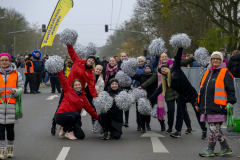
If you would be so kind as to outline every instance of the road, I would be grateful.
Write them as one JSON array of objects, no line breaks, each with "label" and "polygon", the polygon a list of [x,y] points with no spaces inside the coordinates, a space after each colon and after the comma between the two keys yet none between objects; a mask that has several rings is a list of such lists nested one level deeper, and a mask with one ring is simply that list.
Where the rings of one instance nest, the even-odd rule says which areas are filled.
[{"label": "road", "polygon": [[[147,160],[157,160],[161,159],[172,160],[193,160],[204,159],[199,157],[198,153],[204,150],[207,145],[207,140],[200,139],[201,131],[199,127],[194,113],[192,107],[188,106],[189,113],[192,121],[193,133],[188,135],[185,134],[186,126],[183,126],[182,134],[182,138],[176,139],[172,138],[164,133],[160,131],[160,126],[158,120],[152,118],[151,121],[152,132],[148,132],[144,135],[140,132],[136,131],[137,127],[135,117],[135,107],[131,108],[130,113],[129,128],[123,128],[123,134],[121,140],[101,140],[101,135],[92,132],[91,118],[90,118],[89,114],[82,116],[83,129],[86,135],[85,139],[73,141],[66,139],[61,139],[57,136],[59,130],[57,130],[57,135],[53,136],[50,134],[51,120],[58,104],[60,94],[50,94],[51,88],[40,88],[41,94],[35,94],[23,95],[23,119],[20,119],[18,124],[15,125],[15,147],[14,152],[16,160],[96,160]],[[215,158],[213,159],[240,159],[236,157],[240,155],[240,144],[227,138],[228,142],[232,148],[234,152],[232,156]],[[214,151],[219,151],[220,147],[218,143]]]}]

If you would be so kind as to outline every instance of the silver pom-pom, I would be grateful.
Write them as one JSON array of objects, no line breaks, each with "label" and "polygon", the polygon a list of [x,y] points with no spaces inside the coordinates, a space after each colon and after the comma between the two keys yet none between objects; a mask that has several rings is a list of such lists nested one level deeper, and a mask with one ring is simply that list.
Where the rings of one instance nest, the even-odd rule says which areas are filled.
[{"label": "silver pom-pom", "polygon": [[118,79],[119,83],[120,86],[123,87],[130,87],[132,83],[132,80],[127,74],[120,70],[120,72],[119,70],[115,76],[116,79]]},{"label": "silver pom-pom", "polygon": [[153,118],[157,118],[157,104],[155,104],[151,112],[151,114]]},{"label": "silver pom-pom", "polygon": [[100,93],[99,96],[93,99],[93,105],[95,106],[97,114],[103,113],[107,113],[109,111],[113,104],[113,98],[105,91],[104,91]]},{"label": "silver pom-pom", "polygon": [[127,60],[123,61],[122,65],[121,66],[122,71],[127,74],[131,77],[133,77],[136,73],[136,71],[138,67],[138,62],[136,58],[130,58]]},{"label": "silver pom-pom", "polygon": [[207,52],[206,48],[200,47],[194,52],[194,58],[197,62],[200,67],[206,67],[209,62],[209,58],[208,51]]},{"label": "silver pom-pom", "polygon": [[60,35],[60,40],[63,44],[73,46],[75,45],[78,37],[78,33],[74,30],[73,29],[71,30],[67,28],[65,29],[64,29],[62,33]]},{"label": "silver pom-pom", "polygon": [[64,60],[59,57],[60,56],[55,55],[53,56],[51,56],[45,63],[45,69],[50,73],[56,73],[62,70],[63,70],[64,66]]},{"label": "silver pom-pom", "polygon": [[85,49],[86,51],[86,55],[87,57],[91,55],[95,55],[97,53],[98,49],[96,45],[94,43],[90,42],[86,45]]},{"label": "silver pom-pom", "polygon": [[73,46],[74,49],[78,56],[82,59],[86,59],[87,57],[86,55],[86,51],[84,46],[80,44],[77,44]]},{"label": "silver pom-pom", "polygon": [[151,104],[149,100],[146,98],[140,98],[138,101],[138,110],[140,114],[145,115],[150,115],[152,110]]},{"label": "silver pom-pom", "polygon": [[170,43],[172,46],[173,47],[176,49],[181,48],[181,47],[185,49],[187,49],[191,44],[191,39],[186,35],[188,34],[182,33],[181,34],[173,35],[172,36],[170,40]]},{"label": "silver pom-pom", "polygon": [[94,131],[100,134],[103,134],[104,133],[103,130],[102,126],[101,126],[97,120],[96,120],[93,125]]},{"label": "silver pom-pom", "polygon": [[134,89],[129,92],[129,94],[131,94],[134,98],[136,101],[140,99],[141,98],[147,98],[147,92],[143,89],[134,88]]},{"label": "silver pom-pom", "polygon": [[130,109],[133,103],[132,102],[131,98],[127,92],[126,91],[122,91],[117,95],[115,97],[116,106],[121,110],[126,111]]},{"label": "silver pom-pom", "polygon": [[151,55],[155,56],[157,55],[158,57],[161,53],[166,52],[167,52],[167,50],[164,45],[165,43],[163,39],[161,38],[157,38],[159,39],[154,39],[151,43],[149,47],[149,51]]}]

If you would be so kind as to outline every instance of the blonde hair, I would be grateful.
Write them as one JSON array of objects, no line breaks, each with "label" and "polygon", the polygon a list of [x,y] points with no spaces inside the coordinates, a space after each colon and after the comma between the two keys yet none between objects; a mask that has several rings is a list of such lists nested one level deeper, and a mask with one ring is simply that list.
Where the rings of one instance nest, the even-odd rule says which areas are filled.
[{"label": "blonde hair", "polygon": [[[96,75],[95,72],[97,68],[101,68],[101,70],[103,70],[103,66],[101,65],[97,65],[96,67],[95,65],[94,71],[94,76],[96,80],[96,76],[95,75]],[[103,75],[101,74],[100,75],[103,79]]]},{"label": "blonde hair", "polygon": [[239,50],[235,50],[232,52],[232,56],[236,55],[240,55],[240,51]]},{"label": "blonde hair", "polygon": [[169,88],[171,84],[171,70],[167,68],[168,70],[168,71],[167,75],[163,75],[162,73],[162,92],[165,97],[166,90],[167,86],[166,88],[166,76],[167,78],[167,84]]},{"label": "blonde hair", "polygon": [[123,52],[121,53],[121,57],[123,53],[125,53],[128,58],[129,56],[129,54],[125,52]]}]

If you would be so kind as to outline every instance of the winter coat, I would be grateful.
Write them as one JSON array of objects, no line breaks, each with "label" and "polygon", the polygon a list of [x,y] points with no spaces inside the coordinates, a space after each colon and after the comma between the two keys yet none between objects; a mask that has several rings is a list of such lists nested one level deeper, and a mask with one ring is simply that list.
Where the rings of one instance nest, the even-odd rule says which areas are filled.
[{"label": "winter coat", "polygon": [[230,58],[229,62],[227,66],[227,67],[232,75],[236,78],[240,78],[240,55],[235,55],[231,57]]},{"label": "winter coat", "polygon": [[47,73],[49,74],[49,78],[54,78],[58,77],[58,74],[56,73]]},{"label": "winter coat", "polygon": [[[166,101],[176,100],[178,97],[178,93],[173,89],[169,87],[168,88],[168,84],[166,87],[165,100]],[[157,82],[158,78],[158,71],[156,70],[152,77],[149,78],[149,80],[142,84],[141,85],[142,88],[145,89],[149,86],[155,82]],[[188,64],[193,62],[195,60],[192,57],[188,59],[182,59],[181,62],[181,66],[184,66]]]},{"label": "winter coat", "polygon": [[[2,103],[1,105],[0,103],[0,124],[13,124],[18,122],[17,120],[21,118],[22,118],[23,115],[16,115],[15,104],[8,104],[6,108],[6,110]],[[17,73],[17,88],[14,90],[16,91],[15,94],[12,95],[12,99],[14,96],[16,99],[19,95],[19,90],[17,89],[21,89],[21,93],[25,92],[24,91],[24,86],[23,79],[20,73],[18,71]],[[8,79],[9,75],[4,75],[0,69],[0,73],[5,83],[5,85]],[[18,70],[15,64],[11,64],[13,68],[10,72],[11,73]],[[4,97],[4,95],[0,95],[2,96],[3,99]]]},{"label": "winter coat", "polygon": [[95,85],[95,88],[98,94],[99,95],[104,89],[104,82],[102,77],[100,75]]},{"label": "winter coat", "polygon": [[[171,69],[170,69],[172,74],[171,77],[171,83],[170,88],[172,88],[174,90],[186,100],[197,98],[197,93],[195,89],[188,80],[188,79],[184,73],[181,69],[181,60],[182,52],[183,48],[179,48],[177,54],[174,58],[175,60],[173,65]],[[157,98],[158,95],[162,93],[162,84],[161,84],[150,98],[152,99]]]},{"label": "winter coat", "polygon": [[197,62],[198,61],[194,61],[193,64],[192,68],[193,67],[200,67]]},{"label": "winter coat", "polygon": [[56,114],[60,113],[71,112],[79,112],[84,108],[93,118],[97,120],[98,119],[98,115],[97,114],[93,108],[89,103],[88,100],[85,95],[86,93],[83,91],[81,95],[78,95],[73,88],[68,85],[67,80],[64,75],[62,71],[61,70],[58,74],[60,81],[62,85],[62,89],[64,90],[64,96],[62,101],[56,113]]},{"label": "winter coat", "polygon": [[17,67],[18,68],[25,68],[25,61],[22,61],[24,62],[19,61]]},{"label": "winter coat", "polygon": [[90,67],[89,68],[86,64],[86,60],[84,60],[77,56],[76,52],[74,51],[73,47],[68,45],[67,47],[68,49],[69,54],[73,62],[73,65],[70,73],[67,79],[67,82],[69,86],[72,86],[72,82],[76,79],[79,79],[82,83],[82,88],[85,89],[85,85],[87,82],[89,89],[90,93],[92,96],[94,98],[98,96],[97,92],[95,88],[95,87],[94,70],[92,66]]},{"label": "winter coat", "polygon": [[27,73],[30,74],[30,67],[33,67],[30,61],[33,61],[29,58],[28,58],[25,60],[29,62],[26,63],[27,67]]},{"label": "winter coat", "polygon": [[[199,110],[200,114],[227,114],[227,110],[224,108],[227,106],[223,106],[215,104],[214,102],[215,86],[216,80],[220,72],[221,68],[220,68],[212,70],[210,69],[208,74],[203,84],[203,86],[200,90],[200,102],[199,104],[197,103],[194,105],[199,106]],[[236,103],[235,90],[234,86],[233,79],[229,72],[227,71],[225,75],[224,81],[225,89],[226,93],[227,91],[227,103],[233,104]]]},{"label": "winter coat", "polygon": [[44,64],[43,60],[39,57],[35,57],[35,55],[32,60],[34,67],[34,72],[44,72]]}]

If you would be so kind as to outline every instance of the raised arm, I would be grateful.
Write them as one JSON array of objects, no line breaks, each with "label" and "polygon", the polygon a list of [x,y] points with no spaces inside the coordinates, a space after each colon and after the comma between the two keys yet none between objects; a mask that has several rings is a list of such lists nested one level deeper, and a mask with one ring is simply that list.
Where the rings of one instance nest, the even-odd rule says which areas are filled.
[{"label": "raised arm", "polygon": [[72,46],[68,45],[67,46],[67,47],[69,55],[71,58],[74,64],[77,60],[81,59],[77,56],[77,55],[75,51]]},{"label": "raised arm", "polygon": [[144,89],[145,89],[152,84],[158,80],[158,71],[156,70],[154,74],[145,82],[140,86]]},{"label": "raised arm", "polygon": [[68,87],[67,80],[64,75],[63,72],[64,71],[61,71],[57,73],[61,84],[62,85],[62,89],[64,90],[65,93],[70,87],[69,85]]},{"label": "raised arm", "polygon": [[181,67],[181,60],[183,48],[179,48],[177,52],[177,54],[174,58],[175,62],[174,63],[175,66],[180,67]]},{"label": "raised arm", "polygon": [[151,64],[153,67],[154,68],[158,66],[159,59],[160,57],[156,55],[154,59],[153,60],[152,62],[151,60]]}]

